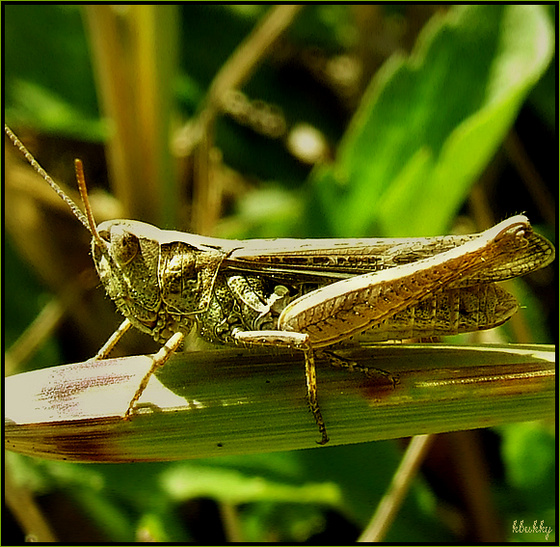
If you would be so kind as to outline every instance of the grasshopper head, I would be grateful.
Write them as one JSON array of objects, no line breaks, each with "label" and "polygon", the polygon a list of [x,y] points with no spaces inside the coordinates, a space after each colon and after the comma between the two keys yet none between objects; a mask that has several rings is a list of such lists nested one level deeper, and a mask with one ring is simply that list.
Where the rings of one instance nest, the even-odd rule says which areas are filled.
[{"label": "grasshopper head", "polygon": [[139,222],[126,220],[113,220],[104,222],[97,227],[98,238],[94,236],[92,240],[92,255],[96,269],[109,297],[113,300],[121,312],[139,329],[153,335],[158,321],[161,299],[158,282],[158,261],[159,255],[158,228]]}]

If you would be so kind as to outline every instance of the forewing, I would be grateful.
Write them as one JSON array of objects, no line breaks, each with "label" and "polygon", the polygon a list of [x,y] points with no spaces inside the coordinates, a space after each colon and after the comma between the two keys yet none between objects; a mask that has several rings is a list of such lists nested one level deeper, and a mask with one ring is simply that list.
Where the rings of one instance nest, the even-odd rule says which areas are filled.
[{"label": "forewing", "polygon": [[[391,268],[424,259],[462,245],[476,238],[479,234],[458,236],[444,236],[424,238],[301,239],[252,240],[239,241],[240,246],[232,251],[222,265],[224,269],[233,272],[267,275],[286,282],[311,282],[326,284],[357,275]],[[472,276],[466,276],[453,283],[451,287],[467,286],[504,280],[524,275],[548,265],[554,258],[554,248],[548,240],[536,233],[527,225],[526,234],[509,249],[489,262],[484,269]]]}]

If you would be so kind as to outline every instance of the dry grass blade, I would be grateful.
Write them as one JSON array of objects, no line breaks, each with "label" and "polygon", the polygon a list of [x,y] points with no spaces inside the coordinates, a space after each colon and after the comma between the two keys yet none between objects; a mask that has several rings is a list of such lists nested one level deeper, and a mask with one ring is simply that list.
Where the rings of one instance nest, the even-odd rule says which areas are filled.
[{"label": "dry grass blade", "polygon": [[386,534],[402,504],[421,465],[434,440],[435,435],[418,435],[412,439],[398,468],[393,477],[391,485],[378,507],[370,522],[359,538],[357,542],[379,542],[384,540]]},{"label": "dry grass blade", "polygon": [[[6,380],[5,440],[7,449],[47,458],[80,461],[114,462],[168,460],[298,449],[316,446],[319,435],[306,405],[302,355],[298,353],[229,349],[176,355],[149,384],[140,401],[140,409],[129,423],[121,418],[141,378],[152,362],[145,356],[66,365],[13,376]],[[383,376],[338,371],[319,360],[319,398],[333,445],[491,426],[511,422],[553,417],[555,400],[554,348],[550,346],[495,346],[465,347],[438,345],[380,345],[338,350],[337,354],[362,366],[379,367],[390,371],[399,380],[395,387]]]}]

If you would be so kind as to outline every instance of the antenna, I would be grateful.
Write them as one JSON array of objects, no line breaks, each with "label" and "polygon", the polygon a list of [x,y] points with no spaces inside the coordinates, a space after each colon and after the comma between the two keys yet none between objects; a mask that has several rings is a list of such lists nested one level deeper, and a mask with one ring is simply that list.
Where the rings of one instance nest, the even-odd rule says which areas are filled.
[{"label": "antenna", "polygon": [[101,248],[105,248],[106,244],[100,236],[97,230],[87,191],[82,161],[79,159],[74,159],[76,176],[80,193],[85,209],[87,217],[87,222],[89,226],[89,230],[96,241]]},{"label": "antenna", "polygon": [[81,160],[75,160],[76,173],[79,188],[82,199],[87,215],[85,215],[75,203],[45,171],[10,128],[5,123],[5,132],[13,143],[22,153],[33,168],[53,189],[70,208],[74,214],[92,235],[98,244],[103,248],[107,245],[102,239],[97,231],[93,215],[87,193],[87,189]]}]

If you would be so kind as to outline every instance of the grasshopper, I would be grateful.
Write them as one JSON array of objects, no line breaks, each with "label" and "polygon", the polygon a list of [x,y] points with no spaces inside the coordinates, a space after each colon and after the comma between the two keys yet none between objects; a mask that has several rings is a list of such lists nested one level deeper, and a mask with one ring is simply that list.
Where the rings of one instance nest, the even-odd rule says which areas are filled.
[{"label": "grasshopper", "polygon": [[126,318],[93,359],[103,359],[131,326],[150,335],[162,345],[122,417],[128,421],[150,378],[182,344],[185,336],[195,327],[202,338],[212,343],[258,345],[294,348],[303,352],[308,403],[320,432],[322,445],[329,441],[317,396],[315,353],[366,332],[375,341],[447,335],[493,328],[505,322],[517,311],[516,299],[495,283],[523,275],[548,265],[554,258],[554,246],[533,230],[526,216],[516,215],[481,233],[471,235],[397,239],[316,239],[226,240],[174,231],[166,231],[134,220],[111,220],[96,226],[89,202],[81,161],[75,160],[77,179],[85,210],[85,215],[42,168],[7,125],[5,132],[34,168],[72,210],[92,236],[92,257],[107,294]]}]

